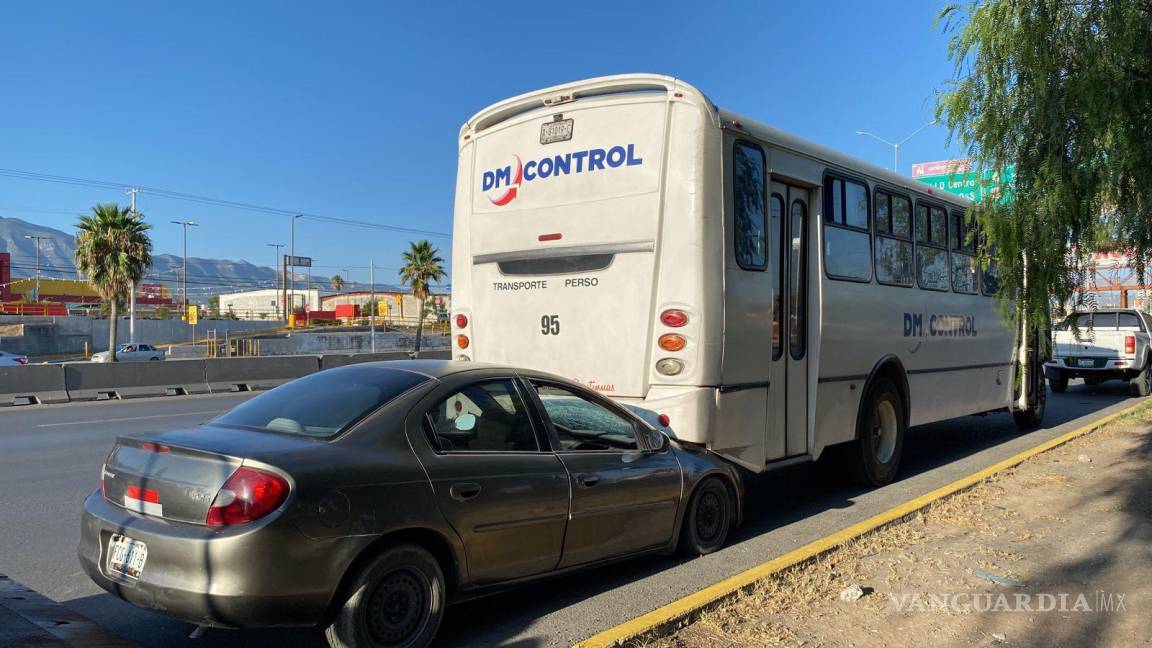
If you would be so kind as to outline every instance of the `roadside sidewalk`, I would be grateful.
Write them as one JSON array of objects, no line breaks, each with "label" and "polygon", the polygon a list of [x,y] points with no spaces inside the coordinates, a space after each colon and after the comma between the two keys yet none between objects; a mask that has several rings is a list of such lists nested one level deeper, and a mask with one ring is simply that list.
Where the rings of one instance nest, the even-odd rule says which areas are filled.
[{"label": "roadside sidewalk", "polygon": [[1117,646],[1152,645],[1152,408],[1146,408],[1043,454],[911,516],[759,584],[751,592],[708,612],[675,634],[655,641],[656,646],[692,648],[718,646],[894,646],[917,645]]},{"label": "roadside sidewalk", "polygon": [[17,646],[63,648],[134,648],[135,644],[127,641],[99,626],[89,619],[0,574],[0,646]]}]

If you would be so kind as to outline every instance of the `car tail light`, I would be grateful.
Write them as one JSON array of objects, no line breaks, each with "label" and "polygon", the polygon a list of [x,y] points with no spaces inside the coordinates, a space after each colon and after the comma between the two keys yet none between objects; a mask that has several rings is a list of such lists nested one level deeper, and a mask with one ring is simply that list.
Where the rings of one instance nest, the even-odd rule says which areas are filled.
[{"label": "car tail light", "polygon": [[29,360],[25,357],[18,357],[14,359],[18,364],[23,365],[27,365],[29,364]]},{"label": "car tail light", "polygon": [[688,321],[688,316],[684,311],[677,309],[669,309],[662,312],[660,316],[661,322],[666,326],[674,328],[678,328],[684,326]]},{"label": "car tail light", "polygon": [[686,340],[683,336],[676,334],[664,334],[659,337],[658,342],[659,347],[665,351],[674,352],[681,350],[686,346]]},{"label": "car tail light", "polygon": [[456,342],[457,346],[461,349],[467,349],[470,343],[470,339],[465,335],[457,335]]},{"label": "car tail light", "polygon": [[457,328],[463,329],[468,325],[469,321],[466,315],[462,314],[458,314],[455,318],[455,323]]},{"label": "car tail light", "polygon": [[1126,336],[1124,350],[1126,354],[1135,354],[1135,336]]},{"label": "car tail light", "polygon": [[151,442],[143,442],[140,447],[146,451],[158,453],[170,453],[172,449],[168,446]]},{"label": "car tail light", "polygon": [[213,527],[220,527],[247,523],[263,517],[280,506],[287,498],[290,488],[288,482],[280,476],[273,473],[248,467],[240,467],[227,480],[215,497],[206,517],[206,525]]}]

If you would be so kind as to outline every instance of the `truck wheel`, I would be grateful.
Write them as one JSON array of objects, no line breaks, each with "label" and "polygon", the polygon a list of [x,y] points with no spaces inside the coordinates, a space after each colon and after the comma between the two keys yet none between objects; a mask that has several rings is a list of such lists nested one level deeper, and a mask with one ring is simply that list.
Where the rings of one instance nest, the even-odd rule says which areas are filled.
[{"label": "truck wheel", "polygon": [[387,550],[373,560],[356,576],[347,599],[325,631],[330,648],[420,648],[430,644],[441,622],[445,604],[445,580],[438,561],[425,549],[412,545],[400,545]]},{"label": "truck wheel", "polygon": [[680,548],[689,555],[706,555],[719,549],[724,545],[735,518],[733,501],[726,486],[718,478],[708,478],[696,488],[684,516]]},{"label": "truck wheel", "polygon": [[899,466],[906,427],[905,409],[901,395],[895,384],[888,377],[878,377],[872,384],[865,396],[864,405],[859,420],[856,440],[845,447],[844,454],[847,466],[857,481],[864,485],[878,487],[892,482]]},{"label": "truck wheel", "polygon": [[1069,380],[1067,375],[1062,372],[1055,372],[1053,377],[1049,378],[1048,383],[1051,389],[1055,393],[1065,393],[1067,389]]},{"label": "truck wheel", "polygon": [[1149,364],[1152,364],[1152,357],[1145,360],[1143,369],[1134,377],[1129,381],[1131,394],[1138,397],[1147,397],[1152,391],[1152,369]]}]

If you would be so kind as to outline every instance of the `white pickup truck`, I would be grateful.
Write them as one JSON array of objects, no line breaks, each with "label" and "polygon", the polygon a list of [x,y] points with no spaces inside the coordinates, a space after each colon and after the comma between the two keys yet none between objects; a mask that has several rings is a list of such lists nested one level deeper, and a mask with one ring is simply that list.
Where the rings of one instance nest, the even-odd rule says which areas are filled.
[{"label": "white pickup truck", "polygon": [[1053,392],[1065,392],[1070,378],[1083,378],[1087,385],[1093,386],[1107,380],[1118,379],[1128,381],[1135,396],[1147,396],[1152,390],[1152,345],[1149,340],[1152,329],[1152,316],[1133,308],[1073,313],[1054,329],[1052,359],[1045,364],[1045,373]]}]

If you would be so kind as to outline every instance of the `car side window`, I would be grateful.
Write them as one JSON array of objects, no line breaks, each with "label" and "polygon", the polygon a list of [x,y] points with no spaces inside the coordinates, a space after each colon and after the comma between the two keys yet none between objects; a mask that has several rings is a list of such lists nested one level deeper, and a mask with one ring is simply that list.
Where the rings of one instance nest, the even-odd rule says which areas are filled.
[{"label": "car side window", "polygon": [[536,452],[541,449],[524,404],[511,378],[471,383],[440,402],[427,413],[427,424],[430,441],[439,452]]},{"label": "car side window", "polygon": [[561,451],[594,451],[637,450],[636,428],[633,422],[595,402],[565,388],[547,384],[536,384],[536,389],[541,402],[557,434]]}]

